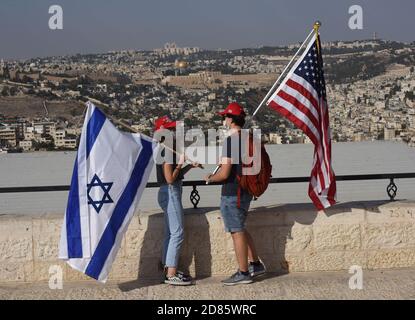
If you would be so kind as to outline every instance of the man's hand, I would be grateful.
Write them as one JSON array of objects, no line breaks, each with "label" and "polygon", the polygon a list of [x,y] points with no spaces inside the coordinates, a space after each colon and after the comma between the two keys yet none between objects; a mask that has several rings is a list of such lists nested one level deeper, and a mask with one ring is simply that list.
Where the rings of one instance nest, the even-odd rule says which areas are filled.
[{"label": "man's hand", "polygon": [[208,174],[208,176],[207,174],[205,178],[206,184],[209,184],[211,182],[210,178],[211,180],[212,174]]}]

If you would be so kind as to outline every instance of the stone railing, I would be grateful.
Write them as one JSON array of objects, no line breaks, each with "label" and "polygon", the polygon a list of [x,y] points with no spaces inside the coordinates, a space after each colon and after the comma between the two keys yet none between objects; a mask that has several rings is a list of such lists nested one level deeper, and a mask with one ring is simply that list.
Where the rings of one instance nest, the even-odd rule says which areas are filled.
[{"label": "stone railing", "polygon": [[[317,213],[311,204],[276,205],[272,207],[251,209],[248,221],[248,227],[257,245],[259,254],[269,271],[284,273],[293,272],[348,270],[351,265],[358,265],[366,269],[415,267],[415,201],[376,202],[355,202],[340,204],[326,211]],[[59,240],[63,214],[32,216],[4,215],[0,213],[0,283],[48,281],[50,268],[54,265],[62,266],[64,281],[81,281],[89,279],[57,259]],[[237,269],[230,235],[225,233],[219,211],[215,208],[186,209],[185,224],[186,237],[183,247],[180,261],[181,269],[187,270],[197,278],[220,275],[229,275]],[[133,218],[111,272],[110,279],[121,282],[139,279],[160,279],[159,261],[161,253],[163,230],[163,218],[161,213],[141,213]]]}]

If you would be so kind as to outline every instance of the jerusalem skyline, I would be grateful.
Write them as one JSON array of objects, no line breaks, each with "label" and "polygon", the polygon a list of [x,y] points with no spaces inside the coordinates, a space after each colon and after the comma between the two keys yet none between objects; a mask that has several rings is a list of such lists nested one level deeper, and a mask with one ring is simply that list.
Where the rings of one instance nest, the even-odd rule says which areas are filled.
[{"label": "jerusalem skyline", "polygon": [[[179,47],[199,47],[203,49],[227,49],[254,48],[260,46],[279,46],[302,42],[316,20],[322,21],[321,35],[323,41],[343,41],[371,39],[375,31],[380,39],[403,42],[411,42],[415,40],[412,33],[415,24],[411,16],[415,9],[415,4],[402,0],[391,2],[384,0],[351,1],[347,0],[340,3],[328,3],[322,0],[315,1],[311,4],[303,1],[278,1],[271,3],[267,1],[228,1],[224,3],[217,1],[196,4],[185,0],[170,2],[161,1],[143,2],[138,3],[126,0],[104,4],[95,0],[83,1],[55,1],[43,0],[30,3],[18,0],[13,1],[5,0],[0,6],[0,41],[2,45],[1,59],[24,59],[40,57],[93,53],[124,50],[150,50],[162,47],[164,43],[175,41]],[[60,5],[63,10],[63,30],[49,30],[48,23],[50,16],[48,10],[51,5]],[[351,16],[348,11],[352,5],[361,5],[363,10],[363,30],[351,30],[347,24]]]}]

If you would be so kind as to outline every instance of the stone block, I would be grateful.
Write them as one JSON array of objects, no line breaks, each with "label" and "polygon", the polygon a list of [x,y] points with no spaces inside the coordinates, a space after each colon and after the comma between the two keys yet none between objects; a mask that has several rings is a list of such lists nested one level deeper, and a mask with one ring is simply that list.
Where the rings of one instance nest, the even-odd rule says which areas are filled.
[{"label": "stone block", "polygon": [[111,269],[111,271],[109,275],[108,280],[135,280],[138,278],[139,270],[139,266],[140,264],[138,259],[123,259],[121,260],[116,260],[113,265]]},{"label": "stone block", "polygon": [[63,280],[64,283],[65,281],[66,263],[61,260],[57,260],[53,261],[40,261],[33,263],[28,263],[25,269],[26,273],[25,276],[25,280],[31,282],[43,282],[48,283],[51,276],[56,275],[56,270],[53,269],[56,267],[61,268],[62,272]]},{"label": "stone block", "polygon": [[358,250],[361,246],[361,228],[359,224],[354,225],[348,224],[325,224],[323,225],[319,225],[313,226],[314,240],[314,248],[316,251],[325,250],[325,251],[332,250]]},{"label": "stone block", "polygon": [[33,245],[31,236],[25,235],[20,235],[18,234],[14,236],[9,238],[3,238],[0,242],[0,263],[5,262],[18,262],[29,261],[33,260]]},{"label": "stone block", "polygon": [[367,268],[367,261],[366,254],[361,251],[328,251],[326,252],[316,252],[306,253],[303,255],[304,261],[305,271],[332,271],[347,270],[353,265],[358,265],[363,268]]},{"label": "stone block", "polygon": [[378,269],[381,268],[389,269],[398,268],[411,267],[415,266],[415,248],[409,248],[407,249],[400,249],[378,250],[372,250],[368,252],[368,268]]},{"label": "stone block", "polygon": [[8,239],[16,237],[16,238],[23,237],[32,237],[32,220],[29,216],[7,215],[4,216],[0,216],[0,242],[4,239]]},{"label": "stone block", "polygon": [[0,265],[0,283],[17,282],[24,282],[25,280],[25,268],[24,263],[18,262],[1,262]]},{"label": "stone block", "polygon": [[368,224],[363,227],[363,233],[362,240],[364,249],[378,249],[397,248],[401,248],[410,246],[410,243],[415,243],[413,238],[415,228],[413,224],[405,222],[396,222],[398,223]]},{"label": "stone block", "polygon": [[275,242],[275,252],[301,252],[312,249],[313,231],[312,226],[306,226],[299,224],[295,224],[291,227],[278,227],[278,236]]},{"label": "stone block", "polygon": [[125,247],[125,254],[127,258],[134,258],[138,259],[141,250],[143,245],[145,231],[136,229],[131,230],[129,229],[126,233],[124,241]]},{"label": "stone block", "polygon": [[34,253],[34,261],[55,261],[58,257],[59,251],[60,233],[39,233],[34,235],[33,239]]},{"label": "stone block", "polygon": [[366,219],[367,223],[387,223],[404,222],[415,223],[415,203],[412,202],[402,201],[391,202],[387,201],[373,201],[365,203],[366,211]]},{"label": "stone block", "polygon": [[64,214],[60,215],[54,214],[45,214],[38,217],[39,216],[34,216],[32,220],[33,228],[33,233],[34,235],[41,234],[56,234],[60,235],[64,217]]},{"label": "stone block", "polygon": [[[353,265],[376,269],[383,268],[389,269],[415,266],[415,202],[405,201],[388,202],[384,201],[342,203],[326,211],[317,213],[311,204],[299,204],[279,205],[252,209],[247,222],[247,227],[253,238],[260,257],[270,271],[284,272],[323,271],[347,270]],[[96,283],[96,281],[71,268],[65,263],[57,259],[63,215],[59,214],[49,214],[35,217],[12,215],[0,216],[0,283],[27,282],[44,282],[46,286],[49,279],[49,266],[54,265],[63,266],[64,282],[81,281]],[[238,268],[231,235],[225,232],[219,210],[215,210],[207,212],[202,210],[188,211],[185,217],[185,240],[183,244],[179,264],[180,268],[200,277],[211,276],[228,276]],[[164,222],[161,212],[139,213],[134,216],[123,240],[110,274],[110,280],[160,279],[161,273],[159,266],[163,244]]]}]

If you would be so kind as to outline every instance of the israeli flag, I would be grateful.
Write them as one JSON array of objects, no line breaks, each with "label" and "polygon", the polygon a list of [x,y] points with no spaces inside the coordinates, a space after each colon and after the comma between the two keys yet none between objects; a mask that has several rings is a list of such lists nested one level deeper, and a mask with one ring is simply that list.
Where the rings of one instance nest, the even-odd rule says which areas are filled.
[{"label": "israeli flag", "polygon": [[157,145],[149,138],[142,135],[122,132],[115,127],[97,107],[88,102],[88,108],[82,131],[80,143],[74,167],[68,201],[62,229],[59,253],[59,258],[65,260],[73,268],[101,282],[106,282],[107,278],[120,246],[125,233],[148,181],[154,162],[153,154],[156,154]]}]

